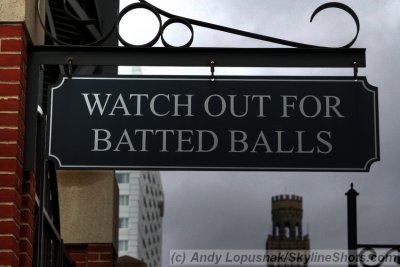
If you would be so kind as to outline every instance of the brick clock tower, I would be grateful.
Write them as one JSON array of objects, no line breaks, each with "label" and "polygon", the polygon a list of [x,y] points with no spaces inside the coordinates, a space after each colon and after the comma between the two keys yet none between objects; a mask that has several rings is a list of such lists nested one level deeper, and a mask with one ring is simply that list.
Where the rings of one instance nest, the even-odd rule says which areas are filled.
[{"label": "brick clock tower", "polygon": [[[280,195],[278,196],[272,197],[272,222],[273,224],[272,235],[268,235],[266,246],[267,254],[270,255],[282,253],[290,250],[291,252],[308,254],[310,247],[310,243],[308,235],[303,235],[302,223],[303,209],[302,197],[294,195]],[[287,266],[306,266],[300,262],[288,262]],[[267,266],[275,266],[275,264],[271,263]],[[278,266],[286,266],[281,264]]]}]

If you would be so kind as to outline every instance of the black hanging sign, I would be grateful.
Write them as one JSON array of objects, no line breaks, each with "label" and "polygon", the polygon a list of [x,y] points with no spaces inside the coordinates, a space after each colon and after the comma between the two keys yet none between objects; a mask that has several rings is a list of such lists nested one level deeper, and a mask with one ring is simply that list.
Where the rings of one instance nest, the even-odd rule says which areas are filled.
[{"label": "black hanging sign", "polygon": [[302,171],[369,171],[371,164],[379,159],[378,89],[368,84],[364,76],[356,80],[349,77],[219,77],[214,82],[207,77],[144,77],[80,77],[64,78],[49,90],[49,111],[48,154],[62,168],[128,169],[187,170],[237,170]]}]

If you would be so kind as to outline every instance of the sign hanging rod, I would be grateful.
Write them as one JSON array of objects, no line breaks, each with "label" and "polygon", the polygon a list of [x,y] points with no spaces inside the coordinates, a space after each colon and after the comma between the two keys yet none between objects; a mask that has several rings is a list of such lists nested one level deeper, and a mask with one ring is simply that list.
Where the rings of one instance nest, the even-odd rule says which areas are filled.
[{"label": "sign hanging rod", "polygon": [[354,68],[355,62],[358,68],[366,68],[366,48],[190,48],[173,48],[153,47],[147,48],[125,47],[59,46],[30,46],[29,51],[29,67],[28,78],[29,84],[27,110],[27,139],[25,151],[27,155],[24,170],[32,170],[34,165],[34,154],[36,150],[35,136],[36,132],[36,114],[37,106],[41,104],[42,87],[41,80],[43,73],[41,66],[46,65],[68,65],[72,64],[76,66],[157,66],[172,67],[176,66],[187,67],[210,67],[210,60],[215,61],[215,66],[222,67],[280,67],[309,68]]},{"label": "sign hanging rod", "polygon": [[130,66],[154,66],[175,67],[179,66],[184,67],[209,67],[210,60],[213,59],[218,67],[283,67],[306,68],[353,68],[356,61],[358,68],[366,67],[365,48],[343,48],[345,49],[329,48],[162,48],[101,47],[60,46],[32,46],[30,53],[30,59],[32,64],[67,65],[69,60],[73,59],[75,65]]}]

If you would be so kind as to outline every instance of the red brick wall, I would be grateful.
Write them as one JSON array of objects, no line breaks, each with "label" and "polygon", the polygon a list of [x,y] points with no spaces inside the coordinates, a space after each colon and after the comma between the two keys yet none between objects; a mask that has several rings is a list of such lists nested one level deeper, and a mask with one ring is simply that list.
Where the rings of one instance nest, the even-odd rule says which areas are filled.
[{"label": "red brick wall", "polygon": [[23,173],[23,167],[24,129],[25,109],[27,52],[26,33],[22,24],[0,24],[0,266],[32,266],[33,248],[32,250],[34,220],[35,178],[33,173]]},{"label": "red brick wall", "polygon": [[67,245],[67,250],[72,260],[76,263],[76,267],[112,267],[116,266],[115,262],[117,256],[112,244],[83,244],[81,245]]},{"label": "red brick wall", "polygon": [[[23,24],[0,24],[0,266],[25,267],[31,267],[33,255],[35,195],[35,179],[34,172],[23,172],[24,157],[25,115],[26,78],[27,60],[27,37]],[[69,246],[67,250],[71,253],[71,257],[76,263],[76,267],[114,267],[117,256],[112,244],[86,244]]]}]

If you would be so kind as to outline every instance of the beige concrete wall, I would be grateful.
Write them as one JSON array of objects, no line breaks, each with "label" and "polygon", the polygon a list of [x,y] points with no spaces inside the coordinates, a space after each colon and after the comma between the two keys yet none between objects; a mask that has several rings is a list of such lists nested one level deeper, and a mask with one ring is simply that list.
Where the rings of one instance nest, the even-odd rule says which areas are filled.
[{"label": "beige concrete wall", "polygon": [[[0,0],[0,20],[3,22],[23,22],[25,19],[25,1],[27,0]],[[36,1],[31,1],[34,2]]]},{"label": "beige concrete wall", "polygon": [[60,206],[61,228],[61,235],[65,243],[70,244],[93,243],[113,243],[116,250],[118,243],[118,225],[119,193],[117,182],[113,171],[59,171],[57,174]]},{"label": "beige concrete wall", "polygon": [[[44,43],[44,32],[37,15],[36,8],[36,0],[0,0],[0,23],[25,23],[25,25],[31,40],[35,45],[40,45]],[[40,0],[40,9],[44,21],[45,0]]]}]

